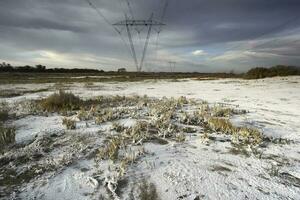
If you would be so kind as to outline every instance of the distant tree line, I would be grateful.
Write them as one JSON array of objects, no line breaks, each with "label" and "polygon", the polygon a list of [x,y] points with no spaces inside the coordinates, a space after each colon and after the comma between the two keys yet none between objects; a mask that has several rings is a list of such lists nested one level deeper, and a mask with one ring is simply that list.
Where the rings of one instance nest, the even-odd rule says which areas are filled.
[{"label": "distant tree line", "polygon": [[[182,73],[177,72],[176,74],[192,74],[196,75],[196,74],[209,77],[212,76],[226,78],[236,78],[257,79],[278,76],[283,76],[300,75],[300,67],[280,65],[269,68],[259,67],[250,69],[249,71],[243,74],[234,74],[233,72],[227,73]],[[104,73],[103,70],[92,69],[74,68],[69,69],[65,68],[51,68],[47,69],[46,66],[41,65],[31,66],[28,65],[24,66],[13,66],[8,63],[0,63],[0,72],[7,72],[30,73]],[[157,75],[170,74],[174,74],[174,73],[163,72],[153,73],[142,72],[138,75],[150,75],[148,74]],[[127,72],[125,68],[121,68],[117,70],[117,73],[121,73],[132,74],[136,74],[136,72]],[[113,71],[109,71],[105,73],[116,73]]]},{"label": "distant tree line", "polygon": [[290,66],[278,65],[270,68],[267,68],[259,67],[251,69],[245,74],[245,78],[250,79],[259,79],[268,77],[283,76],[300,75],[300,67]]},{"label": "distant tree line", "polygon": [[51,68],[47,69],[46,66],[41,65],[31,66],[27,65],[23,66],[12,66],[11,64],[3,62],[4,63],[0,63],[0,73],[3,72],[11,72],[30,73],[101,73],[105,71],[101,70],[91,69],[75,68],[70,69],[64,68]]}]

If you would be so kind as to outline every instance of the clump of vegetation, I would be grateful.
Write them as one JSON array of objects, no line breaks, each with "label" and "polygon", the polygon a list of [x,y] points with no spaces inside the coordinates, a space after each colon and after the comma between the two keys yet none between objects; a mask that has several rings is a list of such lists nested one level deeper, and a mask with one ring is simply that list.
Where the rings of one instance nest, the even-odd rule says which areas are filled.
[{"label": "clump of vegetation", "polygon": [[76,129],[76,121],[73,120],[65,117],[65,119],[64,117],[62,123],[68,130],[72,130]]},{"label": "clump of vegetation", "polygon": [[139,195],[139,199],[142,200],[158,200],[160,199],[157,192],[156,187],[153,183],[150,183],[145,180],[143,180],[142,184],[139,185],[140,194]]},{"label": "clump of vegetation", "polygon": [[180,121],[182,124],[189,125],[193,125],[197,126],[202,124],[203,122],[203,118],[202,116],[197,114],[198,113],[189,114],[185,112],[180,116]]},{"label": "clump of vegetation", "polygon": [[93,111],[92,107],[90,111],[87,111],[82,107],[78,113],[77,116],[80,120],[84,121],[89,120],[92,118],[92,109]]},{"label": "clump of vegetation", "polygon": [[261,132],[258,131],[258,130],[246,127],[240,127],[242,128],[238,128],[238,130],[234,136],[237,140],[245,144],[249,144],[256,145],[261,143],[263,139]]},{"label": "clump of vegetation", "polygon": [[122,107],[127,107],[136,106],[140,107],[146,105],[148,105],[146,104],[152,100],[146,96],[141,97],[139,96],[128,96],[128,97],[116,95],[117,96],[100,96],[96,99],[94,100],[94,104],[95,103],[102,108]]},{"label": "clump of vegetation", "polygon": [[8,108],[6,102],[0,102],[0,122],[3,122],[7,120],[9,115],[8,114]]},{"label": "clump of vegetation", "polygon": [[259,67],[251,69],[246,73],[244,77],[247,79],[259,79],[268,77],[281,76],[287,76],[296,75],[300,75],[300,69],[299,67],[289,66],[280,65],[269,68],[267,68]]},{"label": "clump of vegetation", "polygon": [[100,124],[108,121],[112,121],[118,119],[119,119],[119,113],[114,111],[113,109],[104,109],[95,119],[95,123],[99,125]]},{"label": "clump of vegetation", "polygon": [[15,129],[10,127],[4,127],[1,123],[0,126],[0,151],[2,151],[4,147],[15,142]]},{"label": "clump of vegetation", "polygon": [[197,131],[197,129],[190,127],[183,127],[182,130],[183,132],[188,133],[196,133]]},{"label": "clump of vegetation", "polygon": [[235,155],[244,155],[246,157],[250,157],[252,152],[251,153],[251,148],[249,148],[243,144],[241,143],[232,143],[232,147],[229,149],[229,153]]},{"label": "clump of vegetation", "polygon": [[136,125],[126,130],[125,129],[124,135],[131,139],[132,143],[135,144],[141,144],[146,141],[150,139],[150,136],[149,127],[152,125],[145,121],[138,121]]},{"label": "clump of vegetation", "polygon": [[6,146],[15,142],[15,129],[10,127],[6,127],[2,124],[7,120],[8,120],[9,116],[8,112],[8,108],[5,102],[0,102],[0,151]]},{"label": "clump of vegetation", "polygon": [[120,177],[125,175],[125,173],[129,165],[131,165],[141,156],[145,154],[145,151],[143,147],[135,151],[130,150],[125,152],[125,154],[120,162],[119,169],[119,175]]},{"label": "clump of vegetation", "polygon": [[79,109],[82,103],[81,99],[70,92],[66,92],[62,90],[61,90],[57,93],[55,93],[44,99],[40,101],[40,105],[43,110],[50,112],[63,112],[71,110]]},{"label": "clump of vegetation", "polygon": [[233,142],[248,145],[257,145],[261,143],[263,139],[263,136],[261,132],[255,129],[246,127],[237,127],[232,124],[228,119],[220,118],[212,118],[214,117],[210,118],[209,119],[207,123],[208,128],[212,130],[220,133],[224,133],[230,135],[232,135],[233,139]]},{"label": "clump of vegetation", "polygon": [[0,108],[0,121],[3,122],[7,120],[9,116],[8,111],[6,109]]},{"label": "clump of vegetation", "polygon": [[115,122],[112,124],[112,130],[115,130],[117,132],[121,132],[125,130],[127,128],[119,123]]},{"label": "clump of vegetation", "polygon": [[178,142],[184,142],[186,139],[186,137],[184,133],[177,133],[175,137],[175,140]]},{"label": "clump of vegetation", "polygon": [[179,96],[178,103],[182,105],[184,104],[188,104],[189,102],[185,96],[181,96],[180,98]]},{"label": "clump of vegetation", "polygon": [[267,170],[269,171],[269,175],[273,177],[277,176],[277,178],[280,174],[280,170],[279,166],[272,164],[271,163],[271,167]]},{"label": "clump of vegetation", "polygon": [[212,112],[213,113],[211,113],[213,117],[228,117],[239,114],[244,114],[247,112],[244,110],[237,110],[229,107],[225,107],[221,105],[215,105],[215,106],[211,108]]},{"label": "clump of vegetation", "polygon": [[119,152],[119,148],[120,150],[122,144],[124,144],[124,139],[120,136],[116,136],[118,137],[112,137],[114,138],[110,139],[106,146],[104,148],[100,148],[98,154],[98,158],[103,159],[109,159],[115,161],[118,159]]},{"label": "clump of vegetation", "polygon": [[223,133],[228,134],[234,134],[236,131],[236,127],[233,126],[231,122],[227,119],[221,118],[217,118],[213,117],[208,120],[208,124],[209,128],[213,130],[214,131]]}]

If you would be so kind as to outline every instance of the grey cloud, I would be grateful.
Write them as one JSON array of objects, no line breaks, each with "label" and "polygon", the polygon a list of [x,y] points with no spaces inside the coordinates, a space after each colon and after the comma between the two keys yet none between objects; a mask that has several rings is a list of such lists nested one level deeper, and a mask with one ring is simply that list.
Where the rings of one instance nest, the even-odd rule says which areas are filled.
[{"label": "grey cloud", "polygon": [[[239,42],[238,46],[233,49],[238,50],[249,42],[263,39],[266,41],[250,48],[254,52],[263,55],[267,53],[280,56],[283,61],[296,64],[299,60],[300,44],[297,40],[300,24],[300,1],[295,0],[185,0],[169,0],[169,6],[165,20],[166,26],[160,36],[158,49],[163,49],[180,57],[179,52],[183,54],[191,49],[212,49],[216,45],[225,53],[232,43]],[[128,49],[115,31],[83,0],[0,0],[0,60],[16,60],[21,61],[22,59],[17,52],[26,52],[46,50],[61,53],[67,53],[75,57],[81,54],[87,54],[101,58],[106,57],[113,61],[116,59],[120,60],[116,64],[132,62]],[[207,71],[228,69],[224,65],[242,66],[246,69],[250,65],[275,63],[280,61],[277,57],[259,58],[248,58],[249,62],[242,62],[238,60],[234,60],[228,63],[214,65],[196,60],[186,60],[194,58],[182,54],[183,59],[178,65],[181,71]],[[124,13],[130,14],[124,0],[91,0],[112,23],[124,19]],[[135,19],[148,18],[154,12],[155,19],[159,20],[164,0],[130,0]],[[154,59],[156,33],[150,45],[148,58]],[[286,37],[289,31],[297,31],[293,34],[297,38],[288,39]],[[127,35],[123,33],[124,40]],[[151,63],[150,59],[146,62]]]}]

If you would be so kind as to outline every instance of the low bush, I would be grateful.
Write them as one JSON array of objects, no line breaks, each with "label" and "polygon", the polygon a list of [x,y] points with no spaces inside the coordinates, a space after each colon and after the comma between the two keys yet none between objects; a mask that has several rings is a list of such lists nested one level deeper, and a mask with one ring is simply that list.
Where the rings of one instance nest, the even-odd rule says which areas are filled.
[{"label": "low bush", "polygon": [[225,107],[221,105],[215,105],[215,106],[210,109],[212,109],[212,113],[211,113],[213,117],[229,117],[235,115],[245,114],[247,113],[246,110],[237,110],[229,107]]},{"label": "low bush", "polygon": [[236,129],[228,119],[220,118],[211,118],[208,120],[208,124],[209,128],[213,130],[214,131],[221,132],[227,134],[232,134],[236,132]]},{"label": "low bush", "polygon": [[246,127],[242,127],[238,129],[237,134],[235,134],[236,139],[240,142],[244,143],[245,144],[250,144],[254,145],[259,144],[261,143],[263,139],[262,135],[258,130]]},{"label": "low bush", "polygon": [[119,136],[111,139],[110,140],[104,148],[100,148],[98,154],[98,158],[103,159],[109,159],[114,161],[118,159],[119,151],[119,150],[124,142],[122,137],[120,136]]},{"label": "low bush", "polygon": [[3,122],[7,120],[9,116],[8,111],[9,110],[7,106],[6,102],[0,102],[0,122]]},{"label": "low bush", "polygon": [[8,116],[8,112],[4,110],[0,110],[0,121],[2,121],[2,122],[7,120],[9,115]]},{"label": "low bush", "polygon": [[95,118],[95,122],[97,125],[101,125],[100,124],[108,121],[112,121],[118,119],[119,117],[117,112],[113,112],[115,111],[111,109],[106,109],[102,111],[102,113]]},{"label": "low bush", "polygon": [[14,128],[6,127],[4,127],[1,123],[0,125],[0,150],[1,150],[6,146],[15,142],[15,130]]},{"label": "low bush", "polygon": [[248,145],[257,145],[261,143],[263,139],[263,136],[261,132],[255,129],[246,127],[237,127],[232,124],[228,119],[220,118],[210,118],[208,121],[207,125],[209,129],[218,132],[227,134],[233,136],[233,142]]},{"label": "low bush", "polygon": [[57,93],[55,93],[44,99],[40,101],[40,105],[43,110],[50,112],[62,112],[66,111],[79,109],[82,104],[82,102],[79,97],[78,97],[71,93],[66,92],[62,90],[61,90]]},{"label": "low bush", "polygon": [[175,141],[179,142],[183,142],[187,139],[186,138],[185,134],[181,133],[177,133],[175,137]]},{"label": "low bush", "polygon": [[144,200],[158,200],[161,198],[159,198],[157,190],[156,191],[156,186],[152,183],[150,183],[145,180],[143,180],[142,184],[139,185],[140,194],[139,195],[139,199]]},{"label": "low bush", "polygon": [[257,67],[257,68],[250,69],[244,76],[247,79],[259,79],[268,77],[281,76],[287,76],[296,75],[300,75],[300,69],[299,67],[291,66],[278,65],[270,68]]},{"label": "low bush", "polygon": [[67,118],[63,118],[63,122],[62,123],[68,130],[72,130],[76,129],[76,122],[74,120]]}]

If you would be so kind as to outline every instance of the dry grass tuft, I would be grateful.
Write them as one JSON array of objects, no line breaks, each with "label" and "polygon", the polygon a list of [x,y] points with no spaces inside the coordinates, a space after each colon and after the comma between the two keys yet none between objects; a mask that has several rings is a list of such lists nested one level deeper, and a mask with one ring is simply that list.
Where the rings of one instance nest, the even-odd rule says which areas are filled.
[{"label": "dry grass tuft", "polygon": [[133,144],[141,144],[144,142],[149,140],[150,136],[149,128],[152,125],[145,121],[138,121],[134,126],[130,128],[125,130],[124,134],[131,140]]},{"label": "dry grass tuft", "polygon": [[184,142],[186,139],[186,137],[184,133],[177,133],[175,137],[175,141],[180,142]]},{"label": "dry grass tuft", "polygon": [[115,130],[117,132],[122,132],[127,128],[125,127],[119,123],[115,122],[112,124],[112,130]]},{"label": "dry grass tuft", "polygon": [[231,122],[227,119],[221,118],[217,118],[213,117],[208,119],[208,124],[209,128],[213,130],[214,131],[223,133],[228,134],[234,134],[236,131],[236,127],[233,126]]},{"label": "dry grass tuft", "polygon": [[82,103],[82,102],[79,97],[78,97],[71,93],[66,92],[62,90],[61,90],[57,93],[55,93],[44,99],[40,101],[40,105],[43,110],[50,112],[63,112],[72,110],[79,109]]},{"label": "dry grass tuft", "polygon": [[8,116],[8,111],[4,110],[0,110],[0,121],[4,122],[4,121],[8,120],[9,114]]},{"label": "dry grass tuft", "polygon": [[14,128],[6,127],[4,127],[1,123],[0,125],[0,151],[3,150],[4,147],[15,142],[15,130]]},{"label": "dry grass tuft", "polygon": [[124,139],[120,136],[116,136],[118,137],[114,137],[111,139],[110,140],[104,148],[100,148],[98,153],[97,156],[100,159],[109,159],[115,161],[118,159],[119,151],[119,150],[124,143]]},{"label": "dry grass tuft", "polygon": [[213,118],[209,118],[207,124],[208,128],[214,131],[221,133],[226,133],[224,134],[232,135],[234,143],[238,143],[246,145],[250,145],[254,146],[260,144],[263,140],[263,136],[261,132],[255,129],[246,127],[237,127],[232,124],[228,119],[211,117]]},{"label": "dry grass tuft", "polygon": [[142,200],[158,200],[160,199],[157,192],[156,187],[153,183],[150,183],[145,180],[143,180],[142,184],[139,185],[140,194],[139,195],[139,199]]},{"label": "dry grass tuft", "polygon": [[262,134],[258,130],[250,128],[244,127],[240,127],[234,136],[236,140],[245,144],[249,144],[254,145],[260,144],[263,140],[263,138]]},{"label": "dry grass tuft", "polygon": [[187,125],[191,125],[198,126],[203,124],[203,117],[197,113],[196,112],[192,114],[189,114],[185,112],[180,116],[180,123]]},{"label": "dry grass tuft", "polygon": [[102,123],[115,120],[120,118],[120,114],[119,112],[114,110],[110,108],[102,110],[100,114],[98,114],[98,115],[95,119],[95,123],[99,125]]},{"label": "dry grass tuft", "polygon": [[76,122],[74,120],[64,117],[66,118],[63,118],[62,124],[69,130],[73,130],[76,129]]},{"label": "dry grass tuft", "polygon": [[8,120],[9,115],[8,112],[9,109],[6,102],[0,102],[0,122],[4,122],[4,121]]}]

